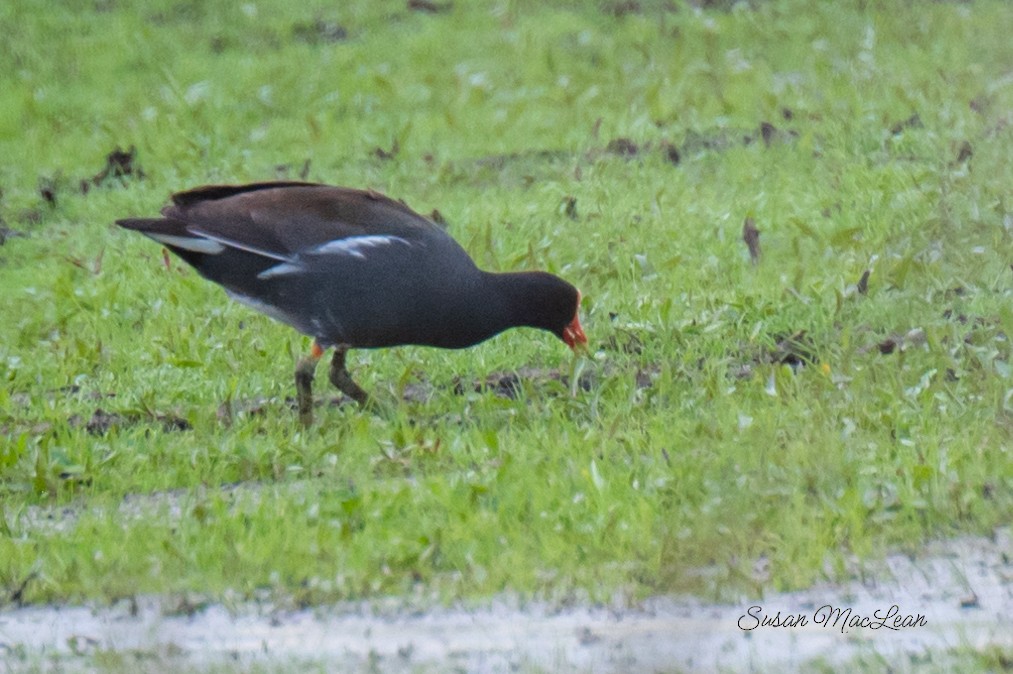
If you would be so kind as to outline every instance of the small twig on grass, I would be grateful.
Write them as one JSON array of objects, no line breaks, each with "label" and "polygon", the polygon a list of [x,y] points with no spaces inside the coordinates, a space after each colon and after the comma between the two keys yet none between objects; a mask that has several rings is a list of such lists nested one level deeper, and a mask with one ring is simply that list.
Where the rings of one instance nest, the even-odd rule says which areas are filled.
[{"label": "small twig on grass", "polygon": [[868,282],[870,275],[870,270],[865,270],[862,275],[856,286],[857,292],[862,295],[866,295],[868,290]]},{"label": "small twig on grass", "polygon": [[760,231],[755,227],[755,223],[753,217],[747,217],[744,222],[742,233],[742,237],[748,248],[751,260],[754,265],[759,263],[760,257],[760,246],[759,239]]}]

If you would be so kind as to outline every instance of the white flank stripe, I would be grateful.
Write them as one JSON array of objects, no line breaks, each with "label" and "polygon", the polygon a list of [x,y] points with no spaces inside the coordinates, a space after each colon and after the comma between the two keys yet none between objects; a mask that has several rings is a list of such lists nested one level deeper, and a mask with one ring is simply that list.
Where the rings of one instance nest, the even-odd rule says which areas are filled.
[{"label": "white flank stripe", "polygon": [[257,279],[264,280],[279,276],[294,274],[304,271],[305,267],[299,264],[285,262],[267,269],[257,275]]},{"label": "white flank stripe", "polygon": [[148,232],[147,235],[153,239],[168,246],[177,248],[193,252],[207,254],[220,254],[225,248],[222,244],[206,238],[178,236]]},{"label": "white flank stripe", "polygon": [[349,255],[365,259],[365,255],[361,249],[385,245],[396,242],[410,245],[405,239],[396,236],[376,235],[366,235],[339,239],[325,243],[309,251],[312,254]]}]

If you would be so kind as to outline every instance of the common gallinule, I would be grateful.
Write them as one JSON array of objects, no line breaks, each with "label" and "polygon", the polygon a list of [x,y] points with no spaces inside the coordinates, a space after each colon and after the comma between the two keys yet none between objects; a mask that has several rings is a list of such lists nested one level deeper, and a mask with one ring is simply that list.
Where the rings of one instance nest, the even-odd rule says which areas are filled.
[{"label": "common gallinule", "polygon": [[330,382],[361,405],[368,401],[367,393],[354,382],[344,366],[348,348],[374,348],[413,344],[449,348],[469,347],[512,327],[528,326],[550,331],[575,350],[587,343],[578,315],[581,294],[574,286],[547,272],[490,273],[479,270],[463,248],[439,227],[401,203],[376,192],[301,182],[269,182],[235,186],[211,185],[175,194],[160,218],[130,218],[116,221],[120,226],[140,232],[167,247],[206,278],[224,287],[229,296],[314,338],[311,355],[299,361],[295,374],[300,419],[307,424],[312,423],[312,382],[317,363],[327,347],[336,347],[330,369]]}]

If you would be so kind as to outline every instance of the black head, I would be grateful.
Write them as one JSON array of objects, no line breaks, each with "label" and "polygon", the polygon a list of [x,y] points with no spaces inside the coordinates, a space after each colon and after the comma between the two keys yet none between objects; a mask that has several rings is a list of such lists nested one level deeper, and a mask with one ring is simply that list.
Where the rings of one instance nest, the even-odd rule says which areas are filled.
[{"label": "black head", "polygon": [[562,279],[546,272],[522,272],[499,275],[511,301],[514,325],[540,328],[553,333],[574,350],[586,347],[587,340],[579,321],[580,292],[574,286]]}]

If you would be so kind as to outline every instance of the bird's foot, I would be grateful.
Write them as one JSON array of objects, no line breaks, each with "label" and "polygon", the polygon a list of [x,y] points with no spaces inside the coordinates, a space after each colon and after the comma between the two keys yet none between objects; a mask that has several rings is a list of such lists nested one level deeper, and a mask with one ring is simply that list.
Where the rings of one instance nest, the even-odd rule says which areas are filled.
[{"label": "bird's foot", "polygon": [[330,366],[329,377],[332,384],[346,395],[358,402],[360,406],[365,407],[371,402],[370,396],[360,387],[352,379],[346,368],[345,361],[348,348],[343,346],[338,346],[335,350]]},{"label": "bird's foot", "polygon": [[295,378],[299,419],[303,426],[308,427],[313,424],[313,404],[312,385],[317,364],[323,352],[315,342],[310,355],[302,359],[298,362],[295,372]]}]

